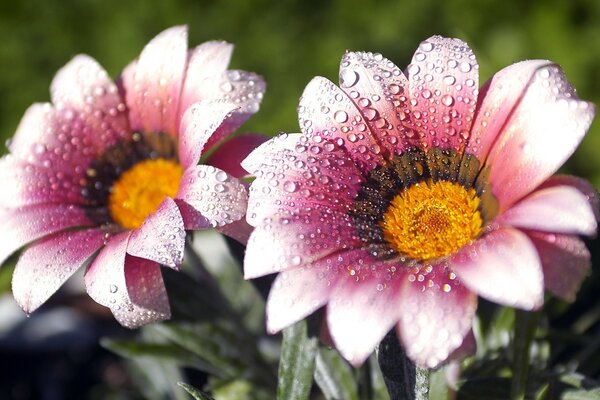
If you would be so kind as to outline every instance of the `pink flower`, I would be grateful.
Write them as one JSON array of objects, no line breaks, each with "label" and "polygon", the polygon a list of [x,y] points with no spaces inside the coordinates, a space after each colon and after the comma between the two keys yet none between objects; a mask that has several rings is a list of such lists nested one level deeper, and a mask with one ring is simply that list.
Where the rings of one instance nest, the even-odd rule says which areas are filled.
[{"label": "pink flower", "polygon": [[13,294],[27,314],[39,307],[82,265],[89,262],[85,275],[86,290],[94,300],[110,309],[123,326],[134,327],[170,317],[170,310],[159,264],[177,269],[182,261],[186,230],[216,227],[224,229],[243,218],[247,203],[247,189],[236,177],[244,173],[238,163],[261,141],[258,136],[240,136],[224,144],[206,160],[206,165],[196,165],[202,154],[224,139],[257,111],[265,88],[263,79],[252,73],[227,69],[233,46],[224,42],[208,42],[188,51],[186,27],[174,27],[161,33],[146,46],[139,57],[125,69],[116,85],[99,64],[88,56],[78,55],[57,73],[51,85],[52,104],[34,104],[27,110],[9,147],[11,153],[0,160],[0,177],[3,193],[0,203],[0,263],[16,250],[30,242],[18,261],[13,277]]},{"label": "pink flower", "polygon": [[496,302],[528,310],[541,307],[545,288],[563,299],[572,300],[590,265],[590,255],[578,235],[595,235],[597,198],[594,189],[585,181],[567,176],[549,178],[573,152],[593,120],[594,106],[578,99],[559,67],[547,61],[526,61],[504,68],[478,91],[478,65],[473,53],[463,41],[435,36],[421,43],[405,73],[379,54],[353,52],[343,55],[340,71],[340,87],[319,76],[308,84],[298,106],[301,134],[282,135],[260,146],[241,164],[258,178],[251,185],[247,221],[256,227],[249,240],[244,264],[247,279],[278,272],[267,302],[267,328],[272,334],[326,305],[326,321],[332,340],[343,356],[355,365],[362,364],[389,329],[395,328],[410,358],[422,366],[435,367],[460,346],[471,328],[478,295]]}]

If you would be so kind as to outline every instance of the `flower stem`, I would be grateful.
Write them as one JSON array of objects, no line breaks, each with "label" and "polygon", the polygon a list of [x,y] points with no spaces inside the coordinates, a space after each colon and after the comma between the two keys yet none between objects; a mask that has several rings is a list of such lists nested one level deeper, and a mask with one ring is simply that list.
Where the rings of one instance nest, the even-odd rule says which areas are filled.
[{"label": "flower stem", "polygon": [[531,343],[532,343],[540,316],[538,312],[530,312],[516,309],[515,314],[513,348],[512,379],[511,384],[511,400],[522,400],[525,398],[529,369],[529,359]]},{"label": "flower stem", "polygon": [[406,355],[403,350],[394,331],[390,331],[383,339],[378,348],[378,359],[380,366],[391,400],[428,400],[429,390],[429,370],[417,367]]}]

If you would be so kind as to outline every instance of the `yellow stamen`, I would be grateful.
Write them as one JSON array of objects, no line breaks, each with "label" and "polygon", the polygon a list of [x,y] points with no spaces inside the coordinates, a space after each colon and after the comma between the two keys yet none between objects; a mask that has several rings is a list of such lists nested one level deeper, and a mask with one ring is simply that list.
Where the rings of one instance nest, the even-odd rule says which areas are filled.
[{"label": "yellow stamen", "polygon": [[166,196],[174,197],[177,193],[182,174],[182,167],[175,161],[163,159],[154,159],[139,162],[122,174],[112,187],[108,202],[109,211],[113,220],[124,228],[131,229],[139,228],[145,219],[157,209]]},{"label": "yellow stamen", "polygon": [[384,236],[389,245],[401,254],[417,260],[430,260],[448,255],[456,251],[476,238],[481,231],[482,223],[482,218],[478,210],[479,199],[474,189],[467,189],[460,184],[444,181],[433,182],[429,180],[414,185],[405,189],[393,198],[380,224],[383,230]]}]

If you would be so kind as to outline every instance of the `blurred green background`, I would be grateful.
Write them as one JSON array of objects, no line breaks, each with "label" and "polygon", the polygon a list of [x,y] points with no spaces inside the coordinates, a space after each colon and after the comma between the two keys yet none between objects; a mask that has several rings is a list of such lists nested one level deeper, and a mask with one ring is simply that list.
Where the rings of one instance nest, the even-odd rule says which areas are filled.
[{"label": "blurred green background", "polygon": [[[303,0],[258,1],[228,0],[211,1],[85,0],[39,1],[25,0],[0,2],[0,134],[3,140],[12,136],[24,111],[31,103],[49,100],[48,88],[54,73],[72,57],[81,52],[95,57],[115,78],[128,62],[137,56],[145,44],[162,30],[176,24],[189,24],[191,46],[212,39],[224,39],[237,45],[231,67],[259,72],[267,79],[268,87],[261,111],[248,122],[246,129],[273,135],[280,131],[297,131],[296,105],[304,87],[313,76],[322,75],[336,81],[339,61],[345,49],[379,51],[400,66],[405,68],[419,42],[434,34],[458,37],[468,42],[479,59],[481,84],[499,69],[516,61],[534,58],[546,58],[561,64],[582,98],[600,104],[600,2],[596,0],[553,1],[485,0],[409,1]],[[566,168],[570,172],[587,177],[600,187],[600,125],[596,121],[584,142]]]}]

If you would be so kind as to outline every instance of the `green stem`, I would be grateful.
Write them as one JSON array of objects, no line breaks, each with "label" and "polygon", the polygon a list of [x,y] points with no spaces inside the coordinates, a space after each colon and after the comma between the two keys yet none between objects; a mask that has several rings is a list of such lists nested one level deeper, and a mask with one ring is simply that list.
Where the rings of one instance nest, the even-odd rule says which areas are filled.
[{"label": "green stem", "polygon": [[527,386],[530,359],[529,359],[531,344],[533,340],[540,316],[539,312],[531,312],[520,310],[515,310],[514,334],[513,343],[513,357],[512,370],[511,393],[511,400],[524,400]]}]

